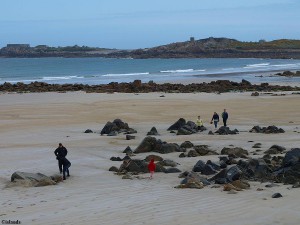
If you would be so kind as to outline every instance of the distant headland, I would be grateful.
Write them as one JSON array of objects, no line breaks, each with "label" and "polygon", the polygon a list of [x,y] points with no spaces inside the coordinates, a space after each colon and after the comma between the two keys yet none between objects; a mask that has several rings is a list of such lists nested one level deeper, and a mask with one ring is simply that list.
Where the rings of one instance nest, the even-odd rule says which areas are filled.
[{"label": "distant headland", "polygon": [[68,57],[72,58],[79,57],[96,57],[119,58],[134,58],[138,59],[155,58],[262,58],[287,59],[291,58],[296,59],[300,59],[300,40],[283,39],[270,41],[261,40],[257,42],[244,42],[233,39],[223,38],[210,38],[195,40],[192,36],[189,41],[182,42],[178,42],[151,48],[129,50],[113,49],[94,47],[82,46],[50,47],[46,45],[40,45],[32,47],[28,44],[7,44],[7,46],[0,49],[0,57],[13,58],[17,58],[21,57],[26,58],[53,57]]}]

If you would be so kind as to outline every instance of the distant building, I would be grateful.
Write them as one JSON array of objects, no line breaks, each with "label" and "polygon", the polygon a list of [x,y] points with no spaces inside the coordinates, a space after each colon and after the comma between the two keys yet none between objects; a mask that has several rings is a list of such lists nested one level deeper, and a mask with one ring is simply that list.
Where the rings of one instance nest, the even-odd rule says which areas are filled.
[{"label": "distant building", "polygon": [[195,40],[195,38],[194,37],[190,37],[190,42],[194,42]]},{"label": "distant building", "polygon": [[30,48],[30,45],[28,44],[7,44],[7,48]]}]

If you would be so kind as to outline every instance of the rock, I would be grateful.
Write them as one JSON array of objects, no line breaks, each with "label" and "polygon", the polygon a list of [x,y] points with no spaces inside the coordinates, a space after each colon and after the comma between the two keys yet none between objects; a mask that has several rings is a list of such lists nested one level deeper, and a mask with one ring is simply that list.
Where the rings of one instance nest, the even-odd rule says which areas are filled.
[{"label": "rock", "polygon": [[203,183],[206,187],[206,185],[210,185],[211,184],[206,178],[201,176],[198,174],[194,172],[188,172],[186,171],[182,173],[177,177],[181,178],[185,178],[181,181],[181,184],[185,184],[188,183],[188,182],[191,178],[193,181],[196,180],[199,182]]},{"label": "rock", "polygon": [[140,144],[135,150],[134,153],[142,153],[154,151],[156,148],[157,141],[155,137],[147,136],[149,137],[145,137],[143,141]]},{"label": "rock", "polygon": [[272,198],[279,198],[284,197],[279,193],[274,193],[272,196]]},{"label": "rock", "polygon": [[280,186],[280,185],[272,183],[268,184],[266,184],[265,187],[270,188],[276,187]]},{"label": "rock", "polygon": [[211,130],[210,132],[209,130],[208,135],[214,135],[214,134]]},{"label": "rock", "polygon": [[145,159],[146,162],[150,162],[151,159],[154,159],[154,161],[163,161],[163,158],[157,155],[148,155]]},{"label": "rock", "polygon": [[150,128],[152,129],[147,133],[147,135],[151,135],[155,136],[159,135],[159,134],[156,128],[154,127]]},{"label": "rock", "polygon": [[[119,170],[120,172],[124,170],[128,172],[141,173],[148,173],[148,164],[145,160],[131,159],[133,160],[127,160],[122,162],[124,163],[120,166]],[[165,172],[165,168],[157,164],[156,163],[156,168],[155,172]]]},{"label": "rock", "polygon": [[283,153],[284,150],[285,152],[286,148],[282,147],[283,146],[274,145],[272,146],[271,146],[268,150],[263,153],[268,154],[279,154]]},{"label": "rock", "polygon": [[116,172],[118,172],[119,171],[117,167],[113,166],[109,168],[109,171]]},{"label": "rock", "polygon": [[275,126],[262,127],[262,128],[259,126],[255,126],[248,132],[253,133],[263,133],[267,134],[274,133],[282,133],[286,132],[281,128],[278,128]]},{"label": "rock", "polygon": [[223,188],[223,191],[233,191],[231,190],[238,191],[242,191],[242,189],[236,187],[231,184],[225,184]]},{"label": "rock", "polygon": [[188,157],[184,154],[186,153],[182,153],[179,155],[179,159],[180,158]]},{"label": "rock", "polygon": [[217,172],[213,167],[212,165],[206,164],[205,165],[202,171],[201,170],[201,174],[206,175],[211,175],[216,173]]},{"label": "rock", "polygon": [[117,136],[118,134],[119,133],[115,131],[111,131],[108,135],[107,133],[107,136]]},{"label": "rock", "polygon": [[112,122],[108,121],[101,131],[101,135],[108,134],[117,133],[117,134],[122,131],[123,132],[136,133],[135,129],[129,128],[128,124],[123,122],[123,121],[119,119],[116,119]]},{"label": "rock", "polygon": [[259,93],[258,92],[254,92],[250,95],[253,96],[259,96]]},{"label": "rock", "polygon": [[235,156],[240,157],[244,155],[248,155],[248,151],[238,147],[233,148],[229,148],[225,147],[221,150],[221,154],[224,155],[237,155]]},{"label": "rock", "polygon": [[191,178],[188,183],[184,184],[181,184],[175,187],[176,188],[185,188],[198,189],[202,189],[204,187],[203,183],[195,181],[194,182]]},{"label": "rock", "polygon": [[180,148],[190,148],[194,147],[194,144],[193,143],[189,141],[187,141],[183,142],[180,146]]},{"label": "rock", "polygon": [[121,161],[123,160],[119,157],[111,157],[110,160],[113,161]]},{"label": "rock", "polygon": [[292,149],[285,154],[283,161],[283,165],[284,167],[291,166],[299,162],[300,160],[300,148],[294,148]]},{"label": "rock", "polygon": [[180,128],[179,127],[177,134],[178,135],[190,135],[196,132],[194,132],[194,131],[187,126],[185,126]]},{"label": "rock", "polygon": [[43,174],[39,173],[31,173],[16,171],[18,172],[14,172],[11,177],[11,182],[16,182],[20,180],[23,180],[28,182],[27,186],[37,186],[35,187],[41,186],[54,185],[57,183],[49,177]]},{"label": "rock", "polygon": [[176,167],[178,164],[179,166],[179,164],[172,160],[167,159],[163,160],[156,164],[158,164],[162,166]]},{"label": "rock", "polygon": [[261,143],[257,143],[253,145],[252,148],[261,148]]},{"label": "rock", "polygon": [[194,150],[190,150],[187,155],[187,157],[196,157],[200,155]]},{"label": "rock", "polygon": [[130,140],[135,139],[135,136],[131,135],[126,134],[128,135],[126,135],[126,140]]},{"label": "rock", "polygon": [[204,170],[205,164],[202,160],[199,160],[194,166],[192,171],[197,172],[202,172]]},{"label": "rock", "polygon": [[207,145],[196,145],[198,146],[194,146],[195,151],[201,156],[208,155],[217,155],[219,154],[213,151],[209,150]]},{"label": "rock", "polygon": [[140,144],[135,150],[134,153],[139,153],[152,152],[150,151],[157,152],[163,154],[165,154],[173,152],[179,152],[180,150],[179,145],[175,143],[169,143],[163,142],[160,140],[155,139],[157,138],[150,136],[148,136],[144,138],[144,139]]},{"label": "rock", "polygon": [[93,131],[89,129],[88,129],[83,133],[93,133]]},{"label": "rock", "polygon": [[232,185],[240,189],[248,189],[250,188],[250,184],[246,181],[242,180],[236,180],[230,183],[232,184]]},{"label": "rock", "polygon": [[178,130],[186,124],[186,120],[182,118],[179,119],[179,120],[172,125],[167,129],[168,131],[173,130]]},{"label": "rock", "polygon": [[128,145],[125,150],[122,152],[125,153],[129,155],[130,155],[134,152],[132,150]]},{"label": "rock", "polygon": [[229,127],[221,126],[215,133],[219,134],[220,135],[238,134],[239,132],[237,129],[233,130],[232,129],[231,131]]},{"label": "rock", "polygon": [[172,167],[170,168],[165,169],[165,171],[163,172],[168,173],[177,173],[182,172],[177,168]]}]

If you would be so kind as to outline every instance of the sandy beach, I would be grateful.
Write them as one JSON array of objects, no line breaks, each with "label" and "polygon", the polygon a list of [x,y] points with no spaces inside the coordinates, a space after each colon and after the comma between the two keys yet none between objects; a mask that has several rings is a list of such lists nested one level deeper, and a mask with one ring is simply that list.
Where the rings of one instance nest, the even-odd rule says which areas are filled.
[{"label": "sandy beach", "polygon": [[[78,92],[54,93],[0,94],[0,142],[1,160],[0,167],[1,207],[0,220],[19,220],[23,224],[107,224],[114,225],[137,224],[152,225],[157,224],[180,225],[184,224],[261,225],[275,224],[298,225],[300,220],[300,200],[299,189],[284,184],[271,188],[265,188],[266,183],[251,182],[251,189],[228,195],[222,187],[216,188],[206,187],[202,189],[175,189],[182,179],[177,174],[154,173],[154,180],[144,179],[125,180],[107,170],[112,166],[119,167],[121,163],[110,161],[111,156],[125,157],[123,151],[128,145],[134,150],[144,138],[151,127],[155,126],[160,134],[158,138],[164,141],[180,144],[185,141],[190,141],[195,144],[205,144],[219,153],[223,147],[233,146],[245,148],[250,154],[256,151],[252,147],[254,143],[261,143],[263,152],[275,143],[288,149],[300,147],[300,95],[293,95],[287,91],[284,96],[273,96],[263,93],[257,97],[252,97],[250,93],[193,93],[185,94],[157,93],[135,94],[101,94]],[[39,172],[49,176],[58,172],[57,162],[53,153],[60,141],[69,150],[68,159],[73,163],[70,169],[71,177],[65,181],[54,186],[38,187],[6,187],[14,171],[22,171],[35,173]],[[204,132],[186,136],[177,136],[166,129],[181,117],[195,122],[199,114],[208,130]],[[127,140],[123,134],[113,137],[99,135],[106,122],[121,119],[138,132],[134,140]],[[225,107],[229,114],[228,126],[232,129],[236,128],[241,132],[237,135],[208,135],[208,131],[215,130],[209,122],[214,111],[221,113]],[[189,158],[178,158],[179,152],[161,155],[165,159],[170,159],[179,163],[178,168],[182,171],[191,171],[197,160],[217,160],[219,156],[208,156]],[[286,132],[282,134],[256,134],[247,132],[255,125],[265,126],[274,125],[283,128]],[[134,158],[143,159],[151,153],[137,154]],[[277,199],[270,198],[277,191],[284,197]],[[85,129],[91,129],[95,133],[85,134]],[[141,174],[141,178],[147,178],[150,174]],[[258,187],[264,190],[257,191]]]}]

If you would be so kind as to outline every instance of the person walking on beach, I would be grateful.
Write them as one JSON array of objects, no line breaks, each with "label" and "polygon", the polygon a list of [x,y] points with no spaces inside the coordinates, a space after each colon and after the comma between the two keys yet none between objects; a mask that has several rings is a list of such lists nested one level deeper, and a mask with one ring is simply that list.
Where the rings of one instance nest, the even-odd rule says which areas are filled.
[{"label": "person walking on beach", "polygon": [[63,169],[63,180],[66,180],[66,172],[68,177],[70,176],[69,169],[71,165],[70,161],[66,158],[65,157],[60,161],[62,161]]},{"label": "person walking on beach", "polygon": [[151,159],[149,164],[148,165],[148,169],[150,173],[150,179],[154,178],[153,177],[154,172],[156,168],[156,166],[154,162],[154,159]]},{"label": "person walking on beach", "polygon": [[63,143],[59,143],[59,144],[58,148],[54,151],[55,156],[56,154],[56,158],[58,161],[58,165],[60,173],[64,172],[63,171],[62,167],[63,165],[63,160],[66,156],[68,152],[66,148],[61,144]]},{"label": "person walking on beach", "polygon": [[219,121],[219,116],[215,111],[214,113],[211,121],[211,125],[213,122],[216,129],[217,127],[217,125]]},{"label": "person walking on beach", "polygon": [[225,127],[227,126],[228,112],[227,114],[226,110],[225,108],[222,114],[223,122],[223,123]]},{"label": "person walking on beach", "polygon": [[199,115],[196,121],[196,123],[198,131],[200,131],[203,126],[203,122],[201,118],[200,117]]}]

